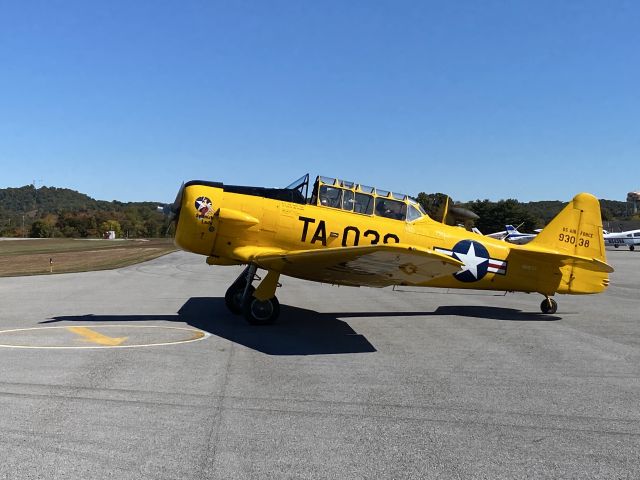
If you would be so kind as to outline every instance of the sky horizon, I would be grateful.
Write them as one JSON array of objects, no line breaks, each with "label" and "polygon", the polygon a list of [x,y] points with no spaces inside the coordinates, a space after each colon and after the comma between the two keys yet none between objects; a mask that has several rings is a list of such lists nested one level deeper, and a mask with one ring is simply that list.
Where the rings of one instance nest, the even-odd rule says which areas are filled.
[{"label": "sky horizon", "polygon": [[[39,185],[31,183],[25,185],[13,186],[0,186],[0,189],[15,188],[20,188],[34,185],[37,189],[44,188],[48,188],[69,189],[88,196],[94,200],[111,202],[115,201],[124,203],[145,202],[158,203],[158,205],[169,204],[173,202],[179,190],[179,186],[172,198],[159,200],[157,199],[127,200],[123,200],[116,198],[99,198],[95,197],[89,193],[73,189],[65,186],[49,185]],[[542,198],[530,200],[524,200],[514,197],[507,197],[503,198],[479,198],[463,200],[452,199],[458,203],[468,203],[468,202],[488,200],[495,202],[503,200],[514,199],[522,203],[542,201],[558,201],[568,203],[572,198],[563,199],[557,198]],[[414,193],[398,192],[407,194],[414,198],[420,193],[445,193],[443,192],[431,192],[422,191]],[[602,197],[598,197],[599,200],[610,200],[626,202],[626,193],[625,198],[619,199],[615,199]],[[311,194],[314,178],[310,178],[309,196]],[[283,188],[286,185],[276,185]],[[376,186],[376,187],[385,189],[384,187]]]},{"label": "sky horizon", "polygon": [[627,192],[640,190],[640,65],[636,59],[640,36],[640,3],[629,1],[504,2],[356,1],[351,2],[257,1],[110,2],[103,4],[73,0],[58,2],[24,0],[4,3],[0,20],[0,189],[35,184],[75,190],[101,200],[171,202],[182,182],[197,179],[270,187],[285,186],[303,174],[331,176],[411,195],[442,192],[461,202],[479,199],[567,200],[585,190],[603,199],[625,201]]}]

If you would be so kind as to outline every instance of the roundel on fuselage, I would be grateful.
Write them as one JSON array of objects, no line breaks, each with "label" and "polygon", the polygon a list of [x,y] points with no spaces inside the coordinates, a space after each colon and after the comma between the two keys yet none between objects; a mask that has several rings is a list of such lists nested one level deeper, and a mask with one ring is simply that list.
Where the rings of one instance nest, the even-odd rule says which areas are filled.
[{"label": "roundel on fuselage", "polygon": [[482,279],[487,274],[490,256],[488,250],[479,242],[471,240],[461,240],[452,249],[453,256],[464,263],[461,271],[454,274],[455,278],[463,282],[474,282]]}]

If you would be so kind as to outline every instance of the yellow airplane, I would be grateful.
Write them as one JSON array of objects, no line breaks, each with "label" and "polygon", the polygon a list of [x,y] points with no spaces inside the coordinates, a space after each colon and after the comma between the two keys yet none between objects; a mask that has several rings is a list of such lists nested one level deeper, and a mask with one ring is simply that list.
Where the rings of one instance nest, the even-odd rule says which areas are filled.
[{"label": "yellow airplane", "polygon": [[[281,275],[337,285],[381,287],[396,285],[530,292],[538,292],[545,297],[540,306],[543,313],[556,313],[558,303],[550,297],[556,294],[589,294],[602,292],[609,284],[608,274],[614,270],[606,262],[599,202],[590,194],[580,193],[527,245],[514,245],[433,220],[425,213],[420,204],[409,196],[332,178],[318,176],[308,199],[309,174],[285,188],[270,188],[226,185],[207,181],[191,181],[182,185],[174,204],[167,208],[176,223],[175,244],[184,250],[207,256],[206,262],[211,265],[249,265],[226,291],[225,302],[231,312],[243,315],[250,324],[270,324],[278,318],[280,307],[275,294]],[[267,271],[257,288],[253,287],[258,267]]]}]

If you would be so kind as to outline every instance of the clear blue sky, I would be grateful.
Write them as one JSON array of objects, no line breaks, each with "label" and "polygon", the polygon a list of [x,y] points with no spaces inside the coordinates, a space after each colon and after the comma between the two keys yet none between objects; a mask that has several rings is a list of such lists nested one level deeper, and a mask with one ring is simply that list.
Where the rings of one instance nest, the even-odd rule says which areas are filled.
[{"label": "clear blue sky", "polygon": [[182,180],[204,179],[233,184],[284,186],[306,172],[338,177],[414,195],[421,191],[449,193],[455,200],[518,198],[523,201],[549,199],[569,200],[578,191],[588,191],[602,198],[625,200],[627,191],[640,190],[640,1],[357,1],[353,0],[229,1],[163,1],[7,0],[0,3],[0,187],[31,184],[71,188],[100,199],[172,201]]}]

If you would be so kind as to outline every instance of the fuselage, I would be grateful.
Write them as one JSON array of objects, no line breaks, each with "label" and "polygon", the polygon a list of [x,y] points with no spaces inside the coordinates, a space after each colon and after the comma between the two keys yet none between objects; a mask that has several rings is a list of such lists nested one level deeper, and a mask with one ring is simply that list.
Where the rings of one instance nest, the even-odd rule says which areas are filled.
[{"label": "fuselage", "polygon": [[604,234],[605,245],[617,247],[622,245],[631,246],[636,246],[640,245],[640,229],[634,230],[612,233],[608,233]]},{"label": "fuselage", "polygon": [[[453,227],[435,221],[424,215],[411,221],[388,218],[371,213],[358,213],[328,206],[269,198],[259,195],[229,191],[220,184],[194,183],[186,185],[176,237],[176,242],[181,248],[208,256],[210,264],[227,265],[249,263],[245,250],[260,248],[271,253],[389,243],[417,246],[452,256],[464,262],[465,266],[460,272],[424,282],[421,286],[535,292],[549,295],[556,293],[595,293],[604,289],[600,276],[584,287],[570,286],[571,268],[528,257],[525,252],[531,248],[514,245],[470,232],[460,227]],[[316,281],[313,271],[298,277]],[[209,202],[209,206],[198,208],[204,200]]]}]

